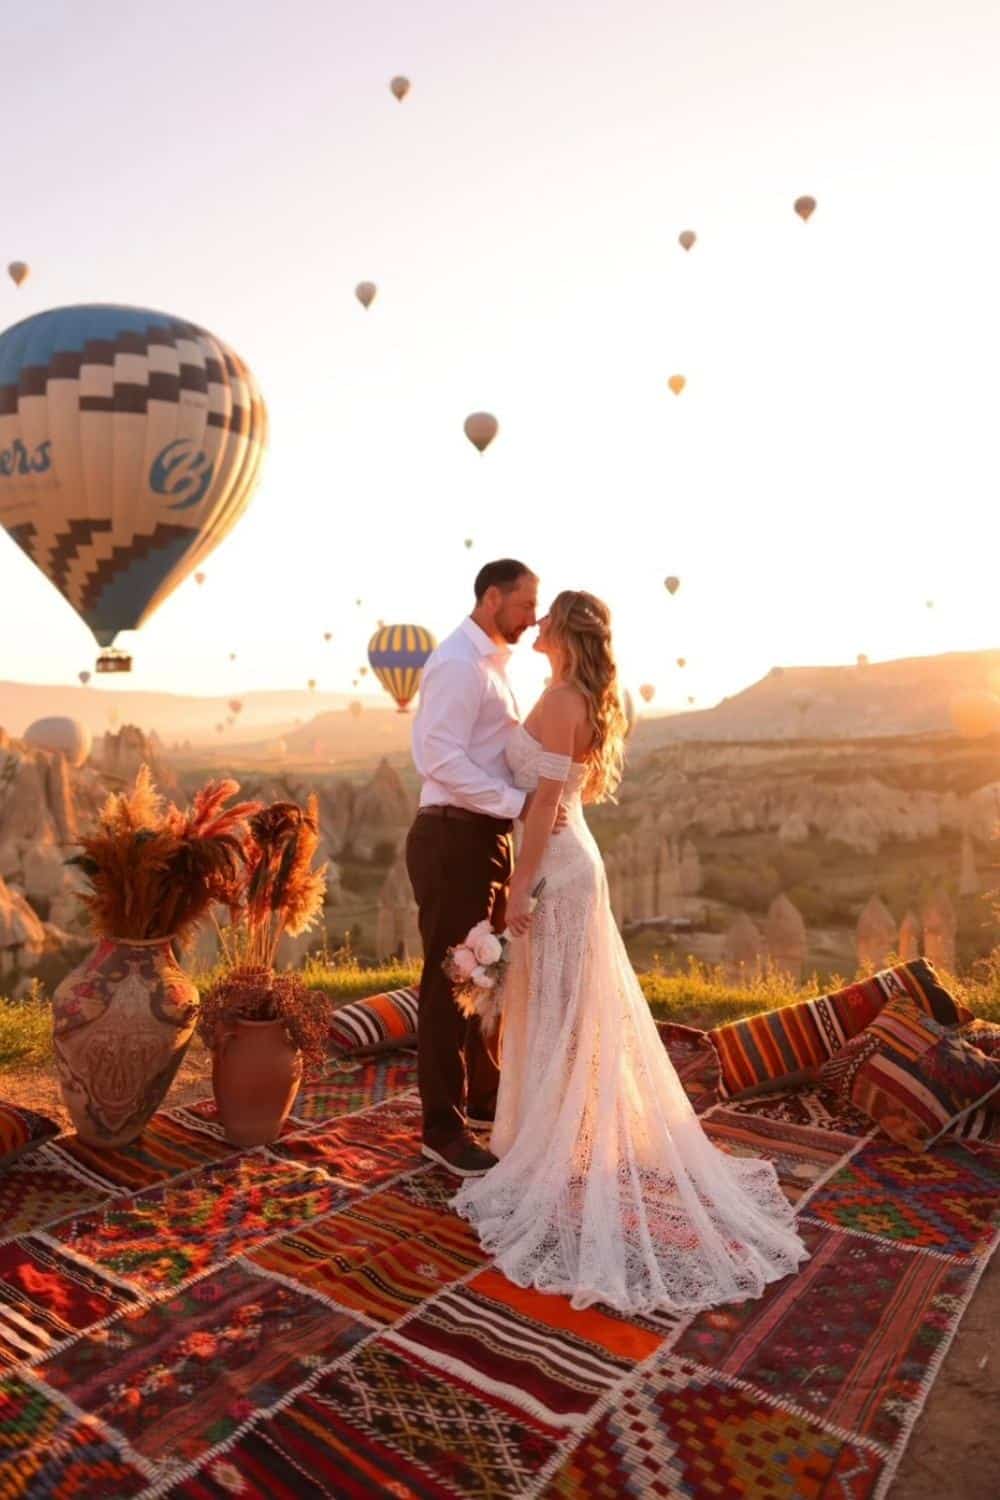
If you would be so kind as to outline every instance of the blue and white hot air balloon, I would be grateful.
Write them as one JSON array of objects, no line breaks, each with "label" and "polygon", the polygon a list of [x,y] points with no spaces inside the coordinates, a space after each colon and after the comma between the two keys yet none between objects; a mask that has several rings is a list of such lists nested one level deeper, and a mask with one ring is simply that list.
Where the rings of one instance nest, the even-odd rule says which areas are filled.
[{"label": "blue and white hot air balloon", "polygon": [[[267,437],[267,412],[254,376],[234,352],[207,331],[169,314],[115,305],[83,305],[50,310],[24,320],[0,334],[0,522],[84,620],[102,647],[110,647],[119,631],[139,628],[181,581],[199,567],[245,512],[257,482]],[[104,670],[114,669],[116,653],[108,653]]]}]

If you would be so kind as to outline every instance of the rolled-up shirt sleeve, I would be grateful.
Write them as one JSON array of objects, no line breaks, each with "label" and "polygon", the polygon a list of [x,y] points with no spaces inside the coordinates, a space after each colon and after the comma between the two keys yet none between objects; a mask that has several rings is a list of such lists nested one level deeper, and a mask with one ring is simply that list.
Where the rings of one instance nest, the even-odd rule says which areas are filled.
[{"label": "rolled-up shirt sleeve", "polygon": [[491,775],[470,758],[468,748],[483,692],[483,674],[474,662],[451,660],[438,663],[432,672],[425,674],[421,689],[421,730],[419,751],[415,753],[418,773],[447,790],[456,805],[499,818],[517,818],[522,811],[526,793]]}]

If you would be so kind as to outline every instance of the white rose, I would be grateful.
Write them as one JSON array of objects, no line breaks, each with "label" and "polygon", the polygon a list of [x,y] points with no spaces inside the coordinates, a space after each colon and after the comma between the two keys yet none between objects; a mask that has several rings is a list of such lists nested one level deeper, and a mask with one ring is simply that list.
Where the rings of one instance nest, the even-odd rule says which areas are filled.
[{"label": "white rose", "polygon": [[452,962],[457,973],[463,977],[471,977],[477,966],[478,960],[476,955],[471,948],[463,944],[455,947],[451,956]]},{"label": "white rose", "polygon": [[488,919],[484,918],[471,929],[465,941],[467,945],[474,946],[476,939],[481,936],[492,932],[491,924]]},{"label": "white rose", "polygon": [[502,947],[498,938],[490,931],[477,937],[471,945],[478,963],[483,966],[488,966],[498,961],[502,955]]},{"label": "white rose", "polygon": [[475,968],[471,975],[471,979],[474,985],[478,988],[488,990],[494,988],[496,982],[494,977],[488,974],[485,969],[480,966]]}]

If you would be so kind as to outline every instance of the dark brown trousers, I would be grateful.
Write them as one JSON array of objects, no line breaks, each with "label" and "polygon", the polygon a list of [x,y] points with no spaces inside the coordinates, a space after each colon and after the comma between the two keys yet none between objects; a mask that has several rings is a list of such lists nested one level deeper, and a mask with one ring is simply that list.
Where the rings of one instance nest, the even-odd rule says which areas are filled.
[{"label": "dark brown trousers", "polygon": [[484,1042],[478,1021],[464,1018],[453,1001],[452,984],[440,967],[448,947],[461,942],[476,923],[488,917],[498,932],[505,924],[507,888],[512,871],[510,824],[482,815],[473,820],[419,814],[409,832],[406,847],[407,868],[417,903],[424,958],[419,997],[418,1044],[418,1079],[423,1111],[423,1139],[437,1150],[449,1144],[464,1130],[466,1114],[474,1119],[493,1118],[499,1080],[496,1037]]}]

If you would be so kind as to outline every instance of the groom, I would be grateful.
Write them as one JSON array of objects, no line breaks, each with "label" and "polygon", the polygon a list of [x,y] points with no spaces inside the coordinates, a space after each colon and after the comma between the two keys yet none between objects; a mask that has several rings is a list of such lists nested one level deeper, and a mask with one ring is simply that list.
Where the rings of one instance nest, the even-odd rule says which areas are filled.
[{"label": "groom", "polygon": [[423,670],[419,708],[413,724],[412,753],[422,784],[419,811],[406,839],[407,868],[418,906],[424,959],[419,998],[418,1075],[423,1114],[423,1154],[459,1177],[480,1176],[496,1163],[495,1157],[477,1144],[468,1127],[492,1124],[499,1080],[495,1038],[485,1042],[477,1019],[466,1020],[454,1002],[451,983],[441,968],[447,947],[461,942],[475,924],[487,916],[497,932],[504,927],[507,889],[512,871],[513,820],[527,816],[527,795],[513,786],[504,756],[505,742],[520,716],[506,673],[511,648],[536,620],[538,579],[523,563],[509,558],[487,563],[475,579],[475,609],[429,658]]}]

